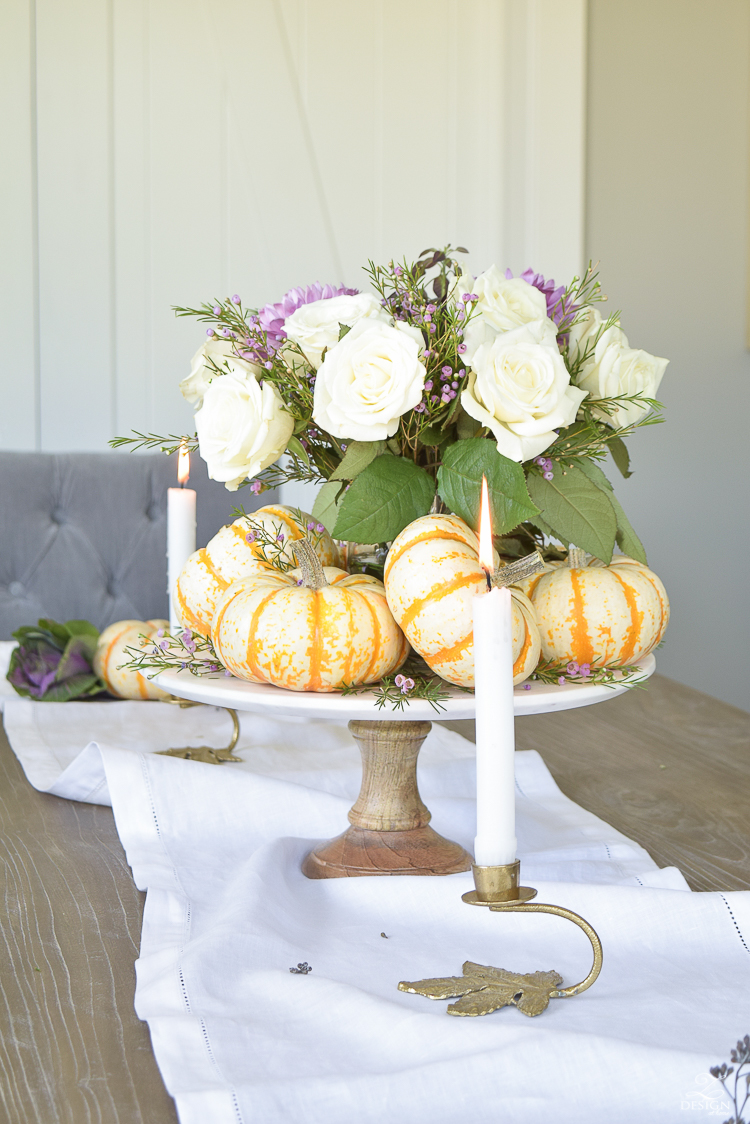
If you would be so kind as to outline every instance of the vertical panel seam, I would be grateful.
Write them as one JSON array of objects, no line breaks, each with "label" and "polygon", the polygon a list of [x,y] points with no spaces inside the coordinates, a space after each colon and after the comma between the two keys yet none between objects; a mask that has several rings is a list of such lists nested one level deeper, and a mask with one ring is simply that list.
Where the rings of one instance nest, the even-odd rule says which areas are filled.
[{"label": "vertical panel seam", "polygon": [[324,228],[326,232],[335,266],[338,271],[338,282],[343,283],[345,279],[342,261],[338,249],[333,225],[322,178],[318,164],[308,117],[302,99],[298,77],[293,60],[283,15],[278,0],[272,0],[273,7],[291,86],[314,182]]},{"label": "vertical panel seam", "polygon": [[108,196],[109,306],[110,422],[112,436],[116,434],[118,429],[117,310],[116,234],[115,125],[115,79],[114,18],[114,0],[108,0],[107,11],[107,46],[108,58],[107,62],[108,132]]},{"label": "vertical panel seam", "polygon": [[36,0],[29,0],[29,52],[30,80],[29,84],[31,139],[30,147],[31,161],[31,210],[33,317],[34,444],[37,451],[41,451],[42,445],[41,374],[40,277],[39,230],[38,151],[37,47],[37,21]]}]

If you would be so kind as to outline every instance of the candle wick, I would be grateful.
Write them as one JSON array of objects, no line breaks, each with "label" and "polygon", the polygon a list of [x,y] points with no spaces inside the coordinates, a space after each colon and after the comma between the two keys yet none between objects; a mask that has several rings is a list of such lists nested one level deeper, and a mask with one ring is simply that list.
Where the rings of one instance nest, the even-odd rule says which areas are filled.
[{"label": "candle wick", "polygon": [[492,591],[492,577],[489,569],[485,569],[485,574],[487,586],[487,591],[490,592]]}]

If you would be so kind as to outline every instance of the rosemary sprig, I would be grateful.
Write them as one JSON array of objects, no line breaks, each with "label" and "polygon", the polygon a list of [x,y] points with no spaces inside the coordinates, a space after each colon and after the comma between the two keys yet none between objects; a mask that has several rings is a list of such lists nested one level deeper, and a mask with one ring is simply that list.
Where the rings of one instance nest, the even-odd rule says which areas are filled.
[{"label": "rosemary sprig", "polygon": [[342,696],[356,695],[366,691],[373,691],[377,708],[382,709],[388,704],[392,709],[403,711],[412,700],[416,699],[428,702],[437,713],[446,709],[443,702],[451,697],[446,682],[436,677],[420,677],[413,679],[400,674],[386,677],[376,685],[358,685],[342,683],[339,689]]},{"label": "rosemary sprig", "polygon": [[158,636],[155,641],[144,635],[138,637],[144,642],[141,648],[126,647],[125,652],[132,658],[118,667],[141,672],[147,679],[152,679],[163,670],[188,670],[192,675],[199,677],[218,672],[225,672],[225,667],[217,655],[210,639],[188,629],[183,629],[175,634]]},{"label": "rosemary sprig", "polygon": [[612,688],[623,686],[630,688],[645,687],[646,679],[639,674],[641,669],[638,665],[629,665],[621,667],[593,666],[584,663],[579,665],[576,661],[542,660],[529,679],[545,685],[563,685],[567,683],[575,683],[606,686]]},{"label": "rosemary sprig", "polygon": [[172,434],[165,436],[156,435],[151,433],[145,434],[131,429],[132,437],[117,437],[110,439],[109,444],[111,448],[119,448],[125,446],[131,446],[130,451],[136,451],[141,448],[156,449],[168,455],[178,452],[184,446],[188,452],[195,452],[199,450],[197,434],[179,436]]}]

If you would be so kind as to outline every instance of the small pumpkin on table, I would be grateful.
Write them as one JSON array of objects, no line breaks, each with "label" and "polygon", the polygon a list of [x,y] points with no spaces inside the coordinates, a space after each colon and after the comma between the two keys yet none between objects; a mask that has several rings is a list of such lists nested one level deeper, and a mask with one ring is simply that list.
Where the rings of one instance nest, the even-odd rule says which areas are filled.
[{"label": "small pumpkin on table", "polygon": [[203,636],[211,636],[211,626],[218,602],[232,583],[238,579],[273,571],[266,544],[270,540],[274,545],[275,560],[285,561],[290,569],[294,565],[293,544],[313,532],[312,542],[316,554],[323,566],[338,566],[339,560],[337,548],[328,532],[309,514],[281,505],[267,505],[222,527],[206,546],[190,556],[178,578],[176,596],[180,618],[184,626]]}]

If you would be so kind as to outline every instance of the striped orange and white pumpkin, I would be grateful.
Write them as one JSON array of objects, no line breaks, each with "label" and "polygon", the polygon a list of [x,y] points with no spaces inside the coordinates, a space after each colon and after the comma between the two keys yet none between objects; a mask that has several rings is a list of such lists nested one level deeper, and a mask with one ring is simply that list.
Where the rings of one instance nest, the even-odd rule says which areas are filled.
[{"label": "striped orange and white pumpkin", "polygon": [[[169,621],[156,619],[147,621],[125,620],[110,625],[100,634],[93,663],[94,672],[102,678],[111,694],[122,699],[165,699],[169,696],[139,671],[118,667],[132,658],[125,648],[143,649],[148,642],[156,639],[159,630],[169,631]],[[149,639],[143,640],[143,635]]]},{"label": "striped orange and white pumpkin", "polygon": [[344,684],[372,684],[399,668],[410,650],[388,607],[383,584],[376,578],[360,574],[350,575],[335,567],[319,568],[318,585],[304,584],[308,576],[299,568],[286,573],[268,571],[237,580],[227,589],[218,602],[212,629],[212,640],[219,659],[234,676],[258,683],[268,683],[295,691],[333,692]]},{"label": "striped orange and white pumpkin", "polygon": [[581,557],[573,557],[571,551],[571,565],[566,564],[540,576],[530,594],[539,623],[543,658],[555,661],[573,660],[595,666],[617,667],[635,664],[651,651],[663,637],[669,618],[669,601],[663,585],[657,575],[646,566],[626,556],[615,555],[609,566],[594,558],[588,563]]},{"label": "striped orange and white pumpkin", "polygon": [[[176,600],[182,624],[201,635],[209,636],[217,601],[232,582],[240,578],[268,571],[268,565],[262,558],[258,544],[247,540],[248,533],[261,528],[274,537],[284,535],[283,556],[293,565],[291,545],[306,535],[306,523],[315,521],[311,515],[301,512],[301,523],[289,507],[278,505],[267,505],[246,517],[242,517],[221,528],[205,547],[191,554],[177,581]],[[315,549],[323,565],[337,565],[339,560],[336,546],[326,530],[315,539]]]},{"label": "striped orange and white pumpkin", "polygon": [[[386,559],[384,579],[388,602],[395,618],[412,646],[438,675],[450,682],[467,687],[474,686],[472,598],[486,588],[485,573],[478,560],[478,538],[461,518],[450,515],[428,515],[414,521],[397,536]],[[512,586],[514,683],[521,683],[536,669],[540,652],[540,640],[533,607],[523,592]]]}]

